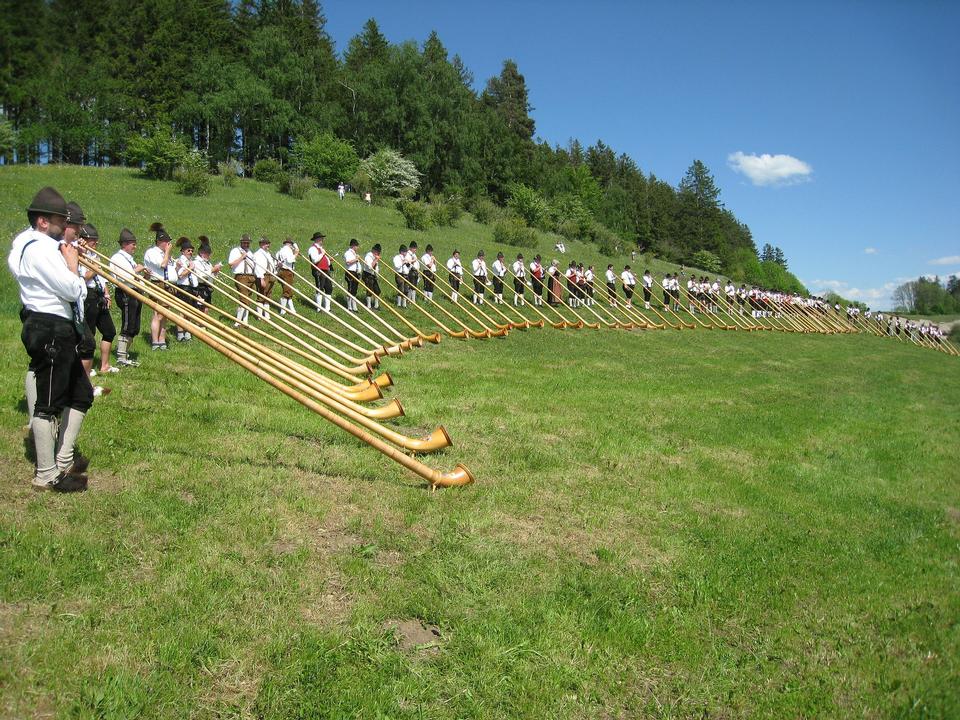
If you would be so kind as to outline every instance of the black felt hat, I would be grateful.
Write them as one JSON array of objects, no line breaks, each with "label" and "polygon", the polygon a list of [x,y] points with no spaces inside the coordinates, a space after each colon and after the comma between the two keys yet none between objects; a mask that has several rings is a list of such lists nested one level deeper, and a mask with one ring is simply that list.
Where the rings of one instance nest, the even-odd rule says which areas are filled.
[{"label": "black felt hat", "polygon": [[95,226],[91,224],[85,224],[81,226],[80,235],[81,238],[87,240],[99,240],[99,234]]},{"label": "black felt hat", "polygon": [[127,228],[123,228],[120,234],[119,240],[119,244],[122,246],[132,243],[136,243],[137,239],[133,233]]},{"label": "black felt hat", "polygon": [[313,242],[319,239],[325,239],[326,237],[322,232],[318,231],[313,234],[311,238],[311,242]]},{"label": "black felt hat", "polygon": [[84,213],[80,206],[75,202],[72,201],[67,203],[68,214],[67,218],[67,222],[71,224],[82,225],[87,221]]},{"label": "black felt hat", "polygon": [[150,231],[151,231],[156,233],[156,242],[165,241],[171,241],[172,239],[167,232],[164,227],[162,223],[156,222],[150,225]]},{"label": "black felt hat", "polygon": [[65,218],[69,217],[69,212],[66,201],[58,191],[48,186],[43,188],[35,195],[27,209],[28,212],[35,212],[40,214],[61,216]]}]

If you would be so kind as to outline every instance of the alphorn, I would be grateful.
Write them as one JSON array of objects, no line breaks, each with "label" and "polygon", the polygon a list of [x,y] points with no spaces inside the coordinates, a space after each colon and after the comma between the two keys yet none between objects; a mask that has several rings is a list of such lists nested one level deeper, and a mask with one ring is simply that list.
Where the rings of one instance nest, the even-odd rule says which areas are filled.
[{"label": "alphorn", "polygon": [[[433,452],[453,444],[444,427],[440,425],[426,438],[410,438],[386,427],[372,418],[366,416],[351,407],[340,398],[319,394],[309,397],[303,392],[311,387],[291,374],[278,363],[270,361],[263,348],[247,338],[244,347],[257,346],[256,355],[229,345],[230,341],[241,335],[218,321],[214,320],[174,295],[159,288],[149,286],[141,281],[138,286],[143,292],[135,291],[129,282],[121,280],[98,264],[83,259],[85,265],[153,309],[167,319],[186,329],[201,341],[249,368],[257,368],[259,376],[268,375],[284,381],[301,399],[321,404],[327,409],[345,416],[399,447],[412,452]],[[303,368],[293,363],[298,370]],[[203,322],[202,326],[195,321]]]}]

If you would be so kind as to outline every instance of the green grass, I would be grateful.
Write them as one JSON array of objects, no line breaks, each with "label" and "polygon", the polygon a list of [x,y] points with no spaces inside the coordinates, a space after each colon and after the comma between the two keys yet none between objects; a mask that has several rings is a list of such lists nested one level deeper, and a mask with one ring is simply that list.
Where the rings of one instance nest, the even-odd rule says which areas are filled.
[{"label": "green grass", "polygon": [[[93,459],[90,491],[81,496],[35,495],[22,438],[22,351],[13,280],[1,273],[0,353],[8,369],[0,382],[0,449],[6,467],[0,493],[0,716],[102,718],[316,718],[956,717],[960,712],[960,601],[957,555],[960,538],[960,389],[957,359],[885,338],[720,332],[527,331],[497,341],[443,342],[385,362],[409,415],[394,424],[413,434],[444,423],[456,445],[426,461],[445,470],[463,461],[479,478],[473,487],[432,493],[416,478],[197,343],[143,356],[143,367],[112,378],[113,395],[97,402],[84,427],[82,447]],[[242,231],[305,237],[319,227],[331,237],[398,242],[424,237],[401,228],[399,214],[317,193],[302,204],[251,183],[195,200],[117,170],[1,168],[3,233],[9,238],[23,223],[22,207],[37,187],[50,182],[77,199],[108,239],[125,223],[140,234],[157,218],[175,234],[209,234],[224,251]],[[466,221],[460,228],[425,234],[438,247],[489,248],[489,229]],[[415,618],[440,632],[427,647],[403,649],[384,623]]]}]

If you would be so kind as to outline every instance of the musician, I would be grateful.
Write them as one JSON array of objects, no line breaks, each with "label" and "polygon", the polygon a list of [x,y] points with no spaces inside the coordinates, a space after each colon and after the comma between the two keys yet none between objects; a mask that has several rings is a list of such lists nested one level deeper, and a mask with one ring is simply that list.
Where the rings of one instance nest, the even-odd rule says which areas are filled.
[{"label": "musician", "polygon": [[544,279],[546,275],[546,271],[541,262],[541,257],[538,253],[530,264],[531,285],[534,301],[534,305],[541,306],[543,302]]},{"label": "musician", "polygon": [[234,284],[240,300],[236,313],[236,320],[234,327],[247,324],[249,319],[249,309],[251,305],[251,295],[256,286],[255,263],[253,254],[250,250],[251,239],[248,234],[243,234],[240,239],[239,245],[230,251],[227,262],[233,273]]},{"label": "musician", "polygon": [[308,259],[311,265],[311,270],[315,285],[315,303],[317,312],[323,310],[330,311],[330,304],[333,287],[330,273],[332,266],[332,260],[324,248],[325,235],[317,230],[311,238],[311,244],[308,250]]},{"label": "musician", "polygon": [[449,275],[449,283],[452,289],[451,296],[451,302],[458,303],[458,293],[464,272],[461,262],[459,250],[455,249],[451,257],[446,263]]},{"label": "musician", "polygon": [[525,280],[526,274],[526,267],[522,253],[518,253],[516,261],[512,265],[511,269],[513,276],[514,296],[513,305],[525,305],[525,299],[524,295],[526,284]]},{"label": "musician", "polygon": [[[121,326],[116,354],[118,367],[137,367],[139,363],[129,357],[129,347],[133,340],[139,335],[141,322],[141,301],[125,292],[119,287],[114,289],[114,299],[121,313]],[[110,259],[110,272],[117,279],[134,281],[136,275],[143,275],[149,272],[144,266],[136,261],[133,256],[137,246],[137,239],[129,229],[125,228],[120,233],[119,242],[120,248]]]},{"label": "musician", "polygon": [[558,305],[562,303],[563,292],[561,279],[562,275],[559,265],[559,260],[554,259],[547,270],[547,302],[551,305]]},{"label": "musician", "polygon": [[485,253],[481,249],[472,263],[473,287],[474,287],[473,300],[474,304],[483,304],[485,287],[487,284],[488,271],[485,259]]},{"label": "musician", "polygon": [[[78,348],[83,366],[89,376],[94,377],[98,372],[92,369],[96,331],[101,334],[99,374],[110,374],[119,372],[119,368],[109,365],[112,342],[117,333],[110,311],[111,301],[106,280],[94,270],[80,265],[79,272],[87,287],[87,293],[84,305],[84,317],[88,328],[83,340]],[[91,224],[85,224],[81,226],[80,237],[83,243],[83,252],[91,261],[100,262],[96,252],[99,239],[98,230]]]},{"label": "musician", "polygon": [[680,294],[681,292],[679,276],[677,273],[673,273],[671,281],[671,296],[673,299],[675,311],[679,312],[681,308],[681,301]]},{"label": "musician", "polygon": [[504,281],[507,271],[507,266],[505,262],[503,252],[498,252],[497,257],[491,267],[493,288],[494,302],[498,304],[503,304],[503,295]]},{"label": "musician", "polygon": [[424,253],[420,259],[423,269],[423,291],[425,296],[428,300],[432,300],[436,281],[437,263],[432,244],[428,244],[425,249]]},{"label": "musician", "polygon": [[421,266],[418,256],[418,245],[416,241],[412,241],[408,248],[405,261],[408,267],[407,278],[407,299],[411,302],[416,303],[416,295]]},{"label": "musician", "polygon": [[594,266],[590,264],[584,272],[583,275],[587,305],[594,305],[595,301],[594,292],[595,294],[594,283],[595,275],[594,270]]},{"label": "musician", "polygon": [[269,319],[270,311],[272,290],[276,282],[276,261],[270,250],[271,241],[263,235],[259,241],[259,249],[253,254],[255,279],[259,295],[257,316],[263,319]]},{"label": "musician", "polygon": [[727,302],[726,308],[728,312],[732,310],[734,306],[736,298],[736,287],[732,280],[728,280],[724,287],[724,294]]},{"label": "musician", "polygon": [[632,298],[637,281],[636,277],[631,270],[631,265],[625,265],[622,273],[621,274],[621,279],[627,307],[632,307]]},{"label": "musician", "polygon": [[668,273],[664,275],[661,284],[661,288],[663,292],[663,307],[664,311],[668,311],[670,309],[671,301],[671,275]]},{"label": "musician", "polygon": [[[149,281],[159,293],[158,297],[163,297],[162,293],[169,292],[164,283],[175,278],[171,259],[172,245],[172,240],[162,223],[156,222],[150,225],[150,230],[155,233],[155,245],[147,250],[144,255],[144,265],[149,271]],[[151,320],[151,347],[153,351],[167,351],[166,337],[167,321],[158,311],[154,310]]]},{"label": "musician", "polygon": [[208,304],[212,302],[214,276],[221,272],[222,263],[211,263],[210,258],[213,252],[207,236],[201,235],[197,238],[199,242],[198,256],[194,262],[194,273],[197,279],[197,298],[203,302],[197,303],[204,314],[209,312]]},{"label": "musician", "polygon": [[295,264],[300,252],[299,248],[292,238],[288,236],[285,239],[281,248],[275,256],[278,277],[282,287],[281,306],[281,316],[286,312],[297,314],[294,301]]},{"label": "musician", "polygon": [[393,258],[393,265],[395,273],[395,284],[398,291],[395,300],[396,305],[400,308],[407,307],[409,298],[410,290],[408,283],[408,277],[410,270],[410,265],[408,262],[408,249],[405,244],[401,244],[398,252]]},{"label": "musician", "polygon": [[[177,295],[182,301],[196,307],[198,281],[194,271],[194,247],[188,237],[183,236],[178,239],[176,244],[180,250],[180,254],[174,263],[174,281],[177,287]],[[177,324],[176,329],[176,337],[178,342],[187,342],[191,340],[193,335]]]},{"label": "musician", "polygon": [[363,284],[366,290],[366,304],[368,308],[380,310],[379,299],[381,291],[379,284],[379,266],[382,249],[380,244],[378,243],[373,246],[369,252],[365,255],[362,268],[362,278]]},{"label": "musician", "polygon": [[357,297],[361,273],[361,261],[360,254],[359,243],[355,238],[350,240],[348,249],[344,253],[345,275],[347,283],[347,287],[348,295],[346,299],[348,311],[354,312],[358,311],[356,299]]},{"label": "musician", "polygon": [[579,293],[576,262],[571,260],[567,269],[564,273],[567,285],[568,303],[572,309],[579,305]]},{"label": "musician", "polygon": [[617,276],[613,268],[614,268],[613,264],[608,264],[605,275],[609,305],[612,307],[616,307],[616,286]]},{"label": "musician", "polygon": [[26,385],[31,429],[36,457],[36,470],[32,483],[36,489],[66,492],[81,491],[87,487],[87,459],[73,451],[84,418],[93,401],[93,389],[77,354],[77,345],[81,338],[86,285],[79,275],[79,255],[74,239],[85,219],[78,207],[73,217],[63,197],[55,189],[47,187],[37,193],[26,210],[30,227],[15,237],[8,260],[8,266],[19,286],[22,326],[21,339],[30,360]]},{"label": "musician", "polygon": [[653,278],[648,268],[645,271],[642,277],[642,284],[645,309],[650,310],[651,306],[650,304],[652,293]]},{"label": "musician", "polygon": [[686,284],[687,285],[688,301],[688,310],[691,314],[695,314],[696,310],[694,302],[699,293],[699,283],[695,276],[691,275]]}]

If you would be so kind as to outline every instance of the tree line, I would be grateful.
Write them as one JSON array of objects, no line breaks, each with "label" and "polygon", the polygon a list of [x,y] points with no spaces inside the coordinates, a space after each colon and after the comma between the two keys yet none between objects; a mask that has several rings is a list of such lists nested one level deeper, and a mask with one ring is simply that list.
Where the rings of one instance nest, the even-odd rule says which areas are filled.
[{"label": "tree line", "polygon": [[938,277],[921,277],[914,281],[910,281],[902,284],[895,289],[892,296],[896,312],[926,315],[939,315],[960,313],[960,277],[952,275],[944,282]]},{"label": "tree line", "polygon": [[[586,147],[575,139],[562,148],[536,138],[526,82],[515,61],[504,60],[501,72],[475,89],[475,79],[458,55],[450,53],[434,31],[421,46],[414,42],[390,43],[372,18],[338,55],[317,0],[83,0],[0,0],[0,111],[0,155],[5,163],[46,161],[98,165],[149,165],[149,154],[168,141],[193,151],[186,165],[206,164],[207,169],[230,163],[249,176],[260,161],[290,169],[324,186],[353,180],[357,171],[378,167],[375,154],[389,150],[412,162],[417,172],[416,197],[455,200],[469,208],[489,202],[508,209],[515,222],[595,242],[609,255],[635,248],[661,258],[725,272],[737,280],[787,290],[803,290],[781,256],[759,257],[749,228],[720,202],[720,191],[705,164],[695,159],[677,186],[642,170],[635,160],[599,140]],[[166,178],[185,160],[174,152]]]}]

